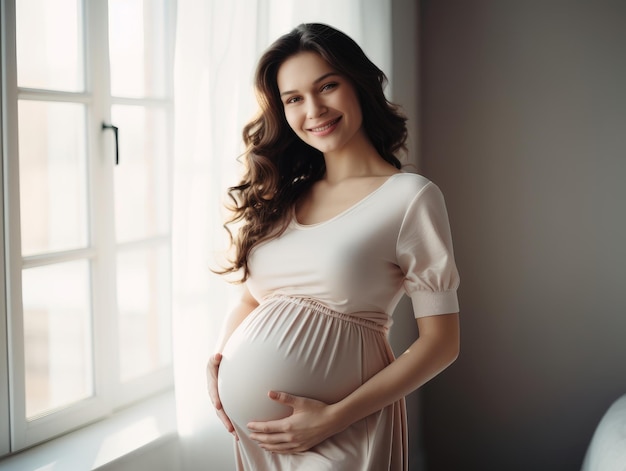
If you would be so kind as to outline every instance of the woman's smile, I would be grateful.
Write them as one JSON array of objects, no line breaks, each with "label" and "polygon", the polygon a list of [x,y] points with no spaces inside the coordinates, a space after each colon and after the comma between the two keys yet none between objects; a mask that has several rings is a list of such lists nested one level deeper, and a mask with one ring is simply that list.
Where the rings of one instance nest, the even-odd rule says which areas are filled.
[{"label": "woman's smile", "polygon": [[334,130],[341,119],[341,116],[319,126],[307,129],[308,131],[317,135],[321,136],[329,134]]}]

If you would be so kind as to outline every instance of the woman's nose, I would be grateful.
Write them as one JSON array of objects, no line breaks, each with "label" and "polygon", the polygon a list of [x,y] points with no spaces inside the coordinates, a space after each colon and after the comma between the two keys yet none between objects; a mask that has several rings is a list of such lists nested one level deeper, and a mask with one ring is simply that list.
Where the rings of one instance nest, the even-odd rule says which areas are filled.
[{"label": "woman's nose", "polygon": [[313,119],[317,118],[325,113],[327,109],[321,101],[317,99],[311,99],[308,101],[307,116],[309,119]]}]

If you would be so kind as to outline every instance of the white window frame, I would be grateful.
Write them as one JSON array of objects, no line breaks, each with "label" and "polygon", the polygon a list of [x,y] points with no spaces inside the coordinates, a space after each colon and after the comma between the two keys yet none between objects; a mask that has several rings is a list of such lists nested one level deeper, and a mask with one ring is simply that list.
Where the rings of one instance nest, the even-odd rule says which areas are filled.
[{"label": "white window frame", "polygon": [[[165,107],[168,117],[169,155],[173,155],[173,79],[168,78],[165,99],[111,99],[110,94],[108,62],[103,57],[108,58],[108,2],[100,0],[83,0],[85,81],[86,91],[78,93],[23,89],[18,89],[15,32],[15,0],[3,0],[1,4],[2,34],[2,117],[2,182],[0,218],[8,226],[0,234],[0,261],[4,269],[0,275],[0,292],[6,288],[6,303],[0,307],[0,347],[0,456],[23,449],[105,417],[117,409],[172,387],[173,373],[171,365],[142,378],[121,385],[118,380],[117,342],[115,267],[114,263],[99,263],[103,260],[115,260],[118,252],[130,248],[157,246],[171,246],[171,234],[119,245],[112,237],[107,237],[101,227],[113,227],[113,140],[110,133],[102,131],[102,122],[109,123],[111,106],[117,103]],[[17,108],[19,98],[82,103],[88,106],[86,126],[87,137],[89,197],[91,207],[89,224],[90,242],[87,248],[22,258],[20,231],[18,135]],[[92,285],[92,324],[94,396],[30,421],[26,420],[21,281],[23,268],[39,266],[71,260],[87,260],[91,263]],[[169,36],[173,39],[174,19],[172,2],[166,2]],[[173,66],[173,46],[166,59]]]},{"label": "white window frame", "polygon": [[[6,102],[3,91],[0,91],[0,268],[0,298],[3,302],[0,302],[0,456],[10,453],[10,411],[8,386],[9,382],[8,369],[8,332],[7,327],[8,317],[7,313],[8,293],[6,289],[5,270],[5,239],[4,235],[5,229],[5,203],[4,192],[6,172],[4,166],[7,142],[4,138],[6,134],[5,128],[7,124],[4,118]],[[3,21],[0,21],[0,58],[5,56],[5,49],[11,49],[11,44],[8,40],[8,35]],[[6,2],[0,2],[0,20],[6,17]],[[4,83],[6,78],[4,63],[2,62],[0,84]]]}]

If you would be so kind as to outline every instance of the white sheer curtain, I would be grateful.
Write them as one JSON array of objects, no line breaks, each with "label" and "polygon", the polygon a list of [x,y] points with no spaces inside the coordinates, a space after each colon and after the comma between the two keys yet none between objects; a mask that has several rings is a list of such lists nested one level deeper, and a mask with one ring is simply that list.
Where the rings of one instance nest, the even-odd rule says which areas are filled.
[{"label": "white sheer curtain", "polygon": [[211,273],[209,267],[216,262],[215,253],[224,248],[226,239],[222,228],[221,204],[227,186],[236,183],[239,169],[235,159],[241,152],[241,129],[256,109],[252,87],[252,75],[258,55],[276,38],[301,22],[323,22],[341,29],[357,41],[376,64],[386,71],[391,69],[391,0],[318,0],[314,2],[293,0],[177,0],[177,28],[175,70],[175,140],[173,230],[174,238],[173,268],[174,272],[174,339],[177,410],[185,471],[198,470],[233,470],[231,437],[217,420],[206,393],[204,368],[216,340],[220,323],[236,299],[237,289]]}]

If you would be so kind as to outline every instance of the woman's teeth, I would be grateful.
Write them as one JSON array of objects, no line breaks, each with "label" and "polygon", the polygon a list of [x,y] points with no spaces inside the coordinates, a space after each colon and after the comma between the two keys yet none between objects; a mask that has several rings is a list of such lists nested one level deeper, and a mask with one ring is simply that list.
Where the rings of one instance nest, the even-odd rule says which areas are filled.
[{"label": "woman's teeth", "polygon": [[324,131],[328,129],[338,122],[339,118],[336,119],[321,127],[313,128],[312,127],[311,131],[316,132],[320,132]]}]

